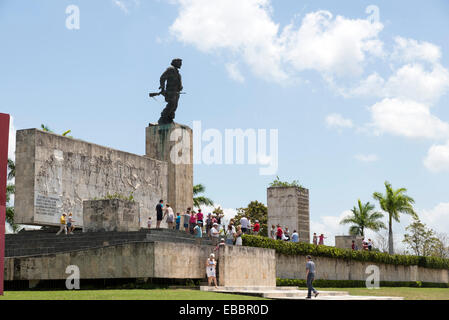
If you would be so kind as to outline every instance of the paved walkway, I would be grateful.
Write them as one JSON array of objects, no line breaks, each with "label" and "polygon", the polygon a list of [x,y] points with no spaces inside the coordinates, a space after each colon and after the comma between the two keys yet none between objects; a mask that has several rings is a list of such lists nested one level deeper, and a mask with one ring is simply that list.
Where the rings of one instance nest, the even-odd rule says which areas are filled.
[{"label": "paved walkway", "polygon": [[[216,289],[213,287],[201,286],[199,290],[226,293],[251,295],[258,296],[270,299],[283,300],[305,300],[307,294],[307,290],[300,290],[296,287],[219,287]],[[345,291],[323,291],[319,290],[319,294],[317,298],[312,298],[312,300],[403,300],[403,297],[391,297],[369,296],[355,296],[349,295],[349,293]]]}]

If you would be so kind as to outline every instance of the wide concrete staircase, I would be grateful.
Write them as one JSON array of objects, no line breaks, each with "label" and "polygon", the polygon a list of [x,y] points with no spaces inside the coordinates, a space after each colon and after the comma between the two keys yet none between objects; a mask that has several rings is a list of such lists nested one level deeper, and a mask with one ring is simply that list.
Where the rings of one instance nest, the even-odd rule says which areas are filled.
[{"label": "wide concrete staircase", "polygon": [[[162,242],[195,243],[194,236],[182,231],[163,229],[145,229],[135,232],[100,232],[84,233],[80,231],[76,231],[72,234],[66,235],[63,233],[56,235],[57,229],[47,229],[49,230],[25,231],[16,234],[7,234],[5,238],[5,257],[19,257],[58,253],[109,246],[119,245],[134,242],[153,242],[157,241]],[[211,241],[206,238],[202,238],[202,244],[207,245],[211,245]]]}]

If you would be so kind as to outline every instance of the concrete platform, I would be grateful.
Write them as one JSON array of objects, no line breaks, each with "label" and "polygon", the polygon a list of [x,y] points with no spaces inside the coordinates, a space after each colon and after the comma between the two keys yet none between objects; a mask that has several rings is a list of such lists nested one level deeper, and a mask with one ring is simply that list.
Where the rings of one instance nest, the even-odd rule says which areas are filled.
[{"label": "concrete platform", "polygon": [[[306,300],[307,292],[306,290],[300,290],[295,287],[218,287],[217,289],[213,287],[203,286],[199,289],[203,291],[249,295],[278,300]],[[319,294],[317,298],[313,298],[310,300],[403,300],[403,297],[389,297],[367,296],[355,296],[349,295],[349,293],[345,291],[323,291],[319,290]]]}]

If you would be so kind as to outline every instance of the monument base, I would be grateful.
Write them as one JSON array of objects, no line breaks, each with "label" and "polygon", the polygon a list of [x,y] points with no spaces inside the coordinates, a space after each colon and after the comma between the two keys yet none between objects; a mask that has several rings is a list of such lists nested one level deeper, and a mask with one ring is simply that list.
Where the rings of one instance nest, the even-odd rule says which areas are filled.
[{"label": "monument base", "polygon": [[193,207],[193,130],[187,126],[175,123],[161,125],[155,124],[146,128],[146,156],[155,159],[168,163],[168,199],[162,199],[169,203],[175,212],[183,212],[189,207]]}]

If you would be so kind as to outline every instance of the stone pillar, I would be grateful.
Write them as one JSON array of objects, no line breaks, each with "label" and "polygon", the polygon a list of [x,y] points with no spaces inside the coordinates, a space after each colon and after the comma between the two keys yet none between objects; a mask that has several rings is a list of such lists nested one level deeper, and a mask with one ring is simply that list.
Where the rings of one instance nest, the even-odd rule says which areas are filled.
[{"label": "stone pillar", "polygon": [[146,157],[168,162],[168,199],[163,199],[165,202],[170,204],[175,213],[184,211],[189,207],[193,208],[193,133],[192,129],[184,125],[175,123],[163,125],[153,125],[146,128]]},{"label": "stone pillar", "polygon": [[269,187],[267,191],[268,221],[268,230],[270,230],[272,225],[280,224],[283,227],[288,226],[290,233],[290,237],[294,230],[297,230],[300,242],[310,243],[310,230],[309,195],[309,190],[304,188],[294,187]]},{"label": "stone pillar", "polygon": [[363,237],[359,236],[345,235],[347,236],[335,236],[335,247],[345,249],[351,249],[352,247],[352,240],[354,240],[358,250],[363,250]]}]

